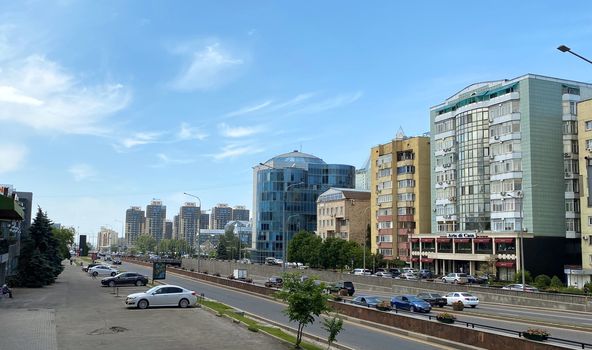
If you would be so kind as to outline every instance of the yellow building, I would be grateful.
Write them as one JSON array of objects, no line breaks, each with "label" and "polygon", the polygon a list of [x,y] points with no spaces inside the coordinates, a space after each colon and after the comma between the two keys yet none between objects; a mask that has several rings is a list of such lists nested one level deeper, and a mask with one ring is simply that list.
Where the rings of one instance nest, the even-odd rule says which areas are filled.
[{"label": "yellow building", "polygon": [[323,239],[330,238],[340,238],[348,241],[352,241],[356,242],[362,246],[365,246],[365,239],[370,216],[370,191],[339,188],[331,188],[320,195],[317,200],[317,235]]},{"label": "yellow building", "polygon": [[372,251],[380,253],[388,260],[401,260],[411,262],[409,235],[413,233],[431,233],[430,158],[430,137],[414,137],[408,138],[399,131],[397,138],[388,143],[376,146],[371,151],[371,237]]},{"label": "yellow building", "polygon": [[591,189],[589,185],[592,180],[592,174],[590,170],[592,166],[592,98],[578,103],[577,107],[578,123],[579,171],[581,175],[580,188],[580,193],[584,196],[581,200],[581,233],[582,269],[566,269],[566,274],[568,277],[568,285],[576,285],[582,287],[584,283],[592,280],[592,196]]}]

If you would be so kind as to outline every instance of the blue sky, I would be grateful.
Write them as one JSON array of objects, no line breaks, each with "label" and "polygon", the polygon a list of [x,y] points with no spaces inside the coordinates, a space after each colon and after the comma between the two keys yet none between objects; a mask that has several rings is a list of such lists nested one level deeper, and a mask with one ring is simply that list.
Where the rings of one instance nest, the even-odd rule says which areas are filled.
[{"label": "blue sky", "polygon": [[400,126],[409,137],[429,131],[429,108],[474,82],[512,78],[528,73],[592,82],[592,66],[555,48],[563,43],[584,56],[592,57],[592,3],[588,1],[487,2],[303,1],[59,1],[4,1],[0,5],[0,118],[3,133],[0,142],[0,183],[11,184],[21,191],[34,191],[34,201],[56,222],[79,228],[81,232],[94,236],[102,224],[120,231],[126,208],[132,205],[145,206],[153,197],[164,201],[170,219],[187,198],[183,191],[199,195],[204,209],[222,203],[252,207],[252,166],[297,148],[330,162],[362,166],[372,146],[392,140]]}]

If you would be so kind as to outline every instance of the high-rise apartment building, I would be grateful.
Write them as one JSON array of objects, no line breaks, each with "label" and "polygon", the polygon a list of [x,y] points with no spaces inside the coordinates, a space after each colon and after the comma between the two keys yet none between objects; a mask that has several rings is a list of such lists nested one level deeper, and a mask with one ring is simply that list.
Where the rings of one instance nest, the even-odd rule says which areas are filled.
[{"label": "high-rise apartment building", "polygon": [[[475,272],[483,264],[489,264],[493,259],[499,277],[510,281],[522,267],[534,274],[561,275],[563,264],[573,261],[575,241],[579,247],[580,227],[580,207],[577,133],[575,107],[578,101],[592,96],[592,85],[578,82],[528,74],[514,79],[479,83],[471,85],[431,109],[432,167],[432,237],[413,237],[419,241],[413,242],[420,267],[424,259],[434,264],[437,273],[456,272]],[[519,258],[523,249],[524,261]]]},{"label": "high-rise apartment building", "polygon": [[268,257],[272,257],[284,259],[284,241],[289,242],[294,234],[302,229],[311,232],[316,231],[316,200],[319,195],[331,187],[348,188],[353,188],[355,184],[355,168],[350,165],[328,164],[321,159],[309,154],[296,151],[274,157],[263,164],[254,167],[253,212],[253,224],[254,240],[256,244],[253,260],[259,262],[263,261]]},{"label": "high-rise apartment building", "polygon": [[172,239],[173,237],[173,222],[169,220],[166,220],[165,223],[165,228],[164,239]]},{"label": "high-rise apartment building", "polygon": [[164,206],[160,200],[152,200],[150,204],[146,206],[146,218],[145,233],[154,238],[156,242],[160,242],[164,237],[165,226],[166,218],[166,206]]},{"label": "high-rise apartment building", "polygon": [[592,99],[588,99],[577,104],[577,120],[579,159],[579,174],[582,181],[579,188],[581,201],[580,205],[581,209],[581,269],[575,274],[571,271],[567,271],[568,281],[568,285],[576,285],[581,287],[587,282],[592,282],[592,181]]},{"label": "high-rise apartment building", "polygon": [[192,248],[196,244],[196,240],[201,212],[201,208],[197,206],[195,202],[186,202],[180,209],[178,223],[179,221],[178,239],[187,241]]},{"label": "high-rise apartment building", "polygon": [[112,229],[105,227],[101,227],[99,232],[97,236],[97,249],[100,251],[110,251],[111,245],[118,245],[118,233]]},{"label": "high-rise apartment building", "polygon": [[237,205],[232,208],[232,220],[235,221],[249,221],[250,215],[250,211],[246,207],[241,205]]},{"label": "high-rise apartment building", "polygon": [[125,237],[128,244],[133,245],[136,241],[139,236],[144,233],[145,229],[145,214],[141,207],[133,206],[126,210],[125,227]]},{"label": "high-rise apartment building", "polygon": [[371,148],[371,214],[371,239],[372,251],[378,251],[385,259],[407,261],[411,260],[409,240],[411,234],[421,232],[430,232],[431,215],[430,194],[430,139],[426,137],[406,137],[401,130],[393,141]]},{"label": "high-rise apartment building", "polygon": [[221,203],[213,207],[211,211],[210,220],[210,229],[224,229],[226,223],[232,220],[232,208],[227,204]]},{"label": "high-rise apartment building", "polygon": [[204,230],[209,229],[210,225],[209,227],[210,215],[204,210],[201,211],[200,222],[200,230]]},{"label": "high-rise apartment building", "polygon": [[173,239],[179,239],[179,215],[175,215],[173,219]]},{"label": "high-rise apartment building", "polygon": [[353,189],[330,188],[319,196],[317,200],[317,227],[316,234],[323,239],[330,238],[338,238],[356,242],[362,246],[366,245],[367,230],[370,224],[370,203],[371,195],[370,191]]}]

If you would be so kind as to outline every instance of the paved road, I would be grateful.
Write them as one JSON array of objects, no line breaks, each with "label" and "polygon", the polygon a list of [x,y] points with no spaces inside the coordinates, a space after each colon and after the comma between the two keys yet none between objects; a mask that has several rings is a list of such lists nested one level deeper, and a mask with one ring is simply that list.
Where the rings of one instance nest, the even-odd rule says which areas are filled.
[{"label": "paved road", "polygon": [[[192,279],[168,273],[165,282],[182,286],[205,294],[205,296],[250,313],[255,314],[270,320],[295,327],[282,312],[286,306],[282,304],[268,299],[205,283]],[[343,331],[338,336],[339,343],[355,349],[374,350],[394,349],[401,350],[440,349],[447,349],[445,347],[398,335],[351,323],[346,323]],[[324,338],[327,336],[327,332],[321,328],[321,324],[317,321],[314,325],[307,327],[305,331]],[[151,276],[151,268],[125,263],[124,268]]]},{"label": "paved road", "polygon": [[291,347],[263,334],[250,332],[226,319],[218,317],[200,308],[181,309],[177,308],[157,308],[145,310],[127,309],[124,305],[123,300],[126,294],[146,289],[146,287],[125,287],[120,296],[112,295],[112,288],[100,287],[100,280],[93,280],[78,267],[68,265],[55,284],[39,289],[14,289],[14,299],[0,299],[0,350],[73,350],[86,349],[119,350],[126,348],[148,350],[225,349],[236,348],[239,343],[241,350],[268,350],[287,349]]}]

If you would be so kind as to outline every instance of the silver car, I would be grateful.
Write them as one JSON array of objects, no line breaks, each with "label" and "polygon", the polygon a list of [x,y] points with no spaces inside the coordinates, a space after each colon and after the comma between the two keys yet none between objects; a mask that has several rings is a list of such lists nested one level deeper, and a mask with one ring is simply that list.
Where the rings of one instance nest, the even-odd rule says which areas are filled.
[{"label": "silver car", "polygon": [[160,285],[141,293],[134,293],[127,296],[125,300],[125,305],[136,307],[141,309],[145,309],[151,306],[178,306],[182,308],[187,308],[188,306],[195,305],[197,301],[197,293],[175,285]]}]

